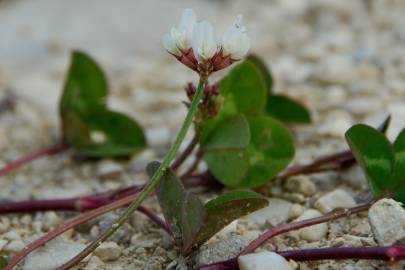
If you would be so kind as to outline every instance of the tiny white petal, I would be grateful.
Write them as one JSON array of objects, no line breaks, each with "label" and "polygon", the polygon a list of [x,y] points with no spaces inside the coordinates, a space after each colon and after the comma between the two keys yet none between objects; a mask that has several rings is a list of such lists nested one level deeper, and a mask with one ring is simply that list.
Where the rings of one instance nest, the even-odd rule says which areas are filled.
[{"label": "tiny white petal", "polygon": [[192,38],[192,45],[193,51],[195,56],[198,61],[204,61],[209,59],[213,57],[217,51],[218,45],[213,26],[207,21],[201,21],[194,26]]},{"label": "tiny white petal", "polygon": [[241,23],[243,17],[240,14],[236,19],[234,23],[224,35],[222,39],[223,56],[227,56],[230,55],[232,59],[238,60],[244,57],[247,53],[250,47],[250,40],[246,33],[246,27],[242,26]]},{"label": "tiny white petal", "polygon": [[179,56],[182,54],[178,48],[176,42],[171,35],[167,34],[165,34],[163,38],[163,44],[165,49],[169,52],[177,56]]}]

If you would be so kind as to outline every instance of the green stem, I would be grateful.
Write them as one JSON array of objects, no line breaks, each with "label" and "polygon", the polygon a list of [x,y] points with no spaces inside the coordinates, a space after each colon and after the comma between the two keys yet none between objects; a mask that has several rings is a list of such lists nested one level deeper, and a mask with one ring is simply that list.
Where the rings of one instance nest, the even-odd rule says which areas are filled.
[{"label": "green stem", "polygon": [[69,269],[87,256],[103,242],[113,235],[132,215],[136,209],[140,206],[145,199],[153,190],[160,180],[164,173],[169,167],[186,135],[187,132],[192,123],[194,117],[198,109],[203,93],[205,81],[200,78],[199,84],[186,117],[174,143],[164,158],[160,166],[153,176],[152,178],[139,194],[139,196],[135,199],[121,216],[113,225],[75,257],[57,269],[60,270],[64,270]]}]

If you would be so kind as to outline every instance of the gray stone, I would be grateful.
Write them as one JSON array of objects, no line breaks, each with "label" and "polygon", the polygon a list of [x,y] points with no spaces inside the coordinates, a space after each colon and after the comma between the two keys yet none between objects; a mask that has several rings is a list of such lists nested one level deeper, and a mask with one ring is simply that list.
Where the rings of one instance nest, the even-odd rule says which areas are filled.
[{"label": "gray stone", "polygon": [[114,242],[110,241],[108,242],[104,242],[94,251],[95,255],[99,257],[102,261],[113,261],[119,258],[120,254],[121,256],[122,249],[119,245]]},{"label": "gray stone", "polygon": [[292,269],[286,259],[274,252],[262,251],[263,252],[254,253],[238,257],[238,263],[240,270],[265,270],[269,269],[276,270],[292,270]]},{"label": "gray stone", "polygon": [[72,258],[85,248],[85,245],[72,242],[66,240],[62,238],[57,238],[44,246],[38,249],[32,253],[28,255],[22,268],[24,270],[52,270],[62,265]]},{"label": "gray stone", "polygon": [[[320,224],[314,225],[309,227],[303,228],[297,231],[296,232],[301,239],[306,240],[311,242],[313,241],[317,241],[325,237],[328,231],[328,226],[325,222]],[[318,217],[323,215],[319,211],[312,209],[308,209],[299,217],[295,221],[300,221],[304,220]]]},{"label": "gray stone", "polygon": [[368,217],[372,232],[374,237],[377,242],[381,245],[405,244],[405,211],[401,205],[401,204],[392,199],[382,199],[375,203],[370,209],[368,213]]},{"label": "gray stone", "polygon": [[242,236],[236,235],[220,241],[208,244],[203,246],[195,253],[193,257],[194,265],[197,268],[203,265],[209,264],[228,259],[235,256],[240,252],[248,245],[250,241],[246,238]]},{"label": "gray stone", "polygon": [[324,213],[326,213],[336,209],[344,208],[348,208],[355,207],[356,203],[352,196],[350,195],[345,191],[341,189],[337,189],[333,191],[324,195],[317,200],[314,206],[319,210]]},{"label": "gray stone", "polygon": [[287,221],[289,216],[290,210],[292,204],[289,202],[281,199],[275,198],[270,198],[269,201],[269,206],[256,211],[248,216],[251,220],[259,224],[264,224],[267,222],[273,226],[277,226]]},{"label": "gray stone", "polygon": [[288,178],[285,184],[285,188],[293,192],[297,192],[302,194],[306,196],[310,196],[314,195],[316,191],[316,187],[314,183],[312,182],[308,176],[302,175],[299,175]]}]

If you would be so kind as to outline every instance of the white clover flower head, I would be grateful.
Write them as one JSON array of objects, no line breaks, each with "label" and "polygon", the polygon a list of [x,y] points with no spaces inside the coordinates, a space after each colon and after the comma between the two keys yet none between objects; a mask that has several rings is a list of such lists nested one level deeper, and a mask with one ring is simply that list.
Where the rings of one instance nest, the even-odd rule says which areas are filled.
[{"label": "white clover flower head", "polygon": [[[214,28],[208,21],[203,21],[197,22],[197,17],[192,9],[185,9],[182,14],[179,26],[171,28],[170,32],[163,37],[163,44],[166,50],[177,58],[182,63],[199,73],[203,77],[207,77],[213,72],[224,68],[230,65],[234,62],[242,59],[247,53],[250,47],[250,40],[246,33],[246,27],[241,25],[242,17],[240,14],[234,23],[224,35],[221,39],[217,38]],[[222,41],[219,44],[218,40]]]},{"label": "white clover flower head", "polygon": [[199,62],[207,61],[213,57],[216,53],[218,49],[218,45],[217,40],[213,26],[209,22],[205,21],[201,21],[194,26],[192,37],[192,47],[194,55]]},{"label": "white clover flower head", "polygon": [[234,23],[224,35],[222,39],[222,53],[224,57],[229,56],[234,60],[239,60],[243,58],[247,53],[250,47],[250,40],[246,33],[246,27],[241,25],[241,20],[242,22],[243,17],[242,15],[238,15]]}]

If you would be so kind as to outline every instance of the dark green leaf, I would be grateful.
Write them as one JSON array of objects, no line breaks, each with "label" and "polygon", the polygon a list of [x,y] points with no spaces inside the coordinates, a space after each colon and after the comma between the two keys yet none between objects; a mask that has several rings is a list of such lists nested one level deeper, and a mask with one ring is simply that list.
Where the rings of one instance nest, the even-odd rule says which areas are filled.
[{"label": "dark green leaf", "polygon": [[[142,129],[135,121],[123,114],[111,111],[100,111],[88,114],[86,124],[88,124],[86,131],[80,135],[88,134],[88,138],[82,138],[82,141],[76,145],[81,154],[91,157],[116,156],[122,156],[129,155],[143,149],[146,145],[146,140]],[[93,139],[94,132],[106,137],[104,141],[98,142]],[[75,133],[78,133],[77,128]]]},{"label": "dark green leaf", "polygon": [[266,64],[263,59],[262,59],[258,56],[254,54],[250,54],[246,59],[250,62],[254,64],[260,71],[264,80],[268,93],[272,93],[273,84],[273,80],[272,75]]},{"label": "dark green leaf", "polygon": [[393,186],[391,179],[394,163],[394,152],[390,143],[382,133],[369,126],[363,124],[359,124],[350,128],[346,133],[346,138],[351,149],[359,165],[363,168],[370,183],[371,189],[375,196],[379,197]]},{"label": "dark green leaf", "polygon": [[397,137],[393,145],[395,153],[395,165],[392,180],[394,182],[395,188],[393,189],[394,193],[394,198],[399,201],[405,204],[405,129],[403,129]]},{"label": "dark green leaf", "polygon": [[283,122],[288,123],[311,123],[311,117],[310,113],[305,106],[293,100],[286,96],[280,95],[269,95],[268,102],[266,106],[267,113]]},{"label": "dark green leaf", "polygon": [[380,132],[385,134],[390,124],[391,120],[391,116],[389,114],[385,119],[377,128],[378,132],[379,130]]},{"label": "dark green leaf", "polygon": [[245,116],[241,115],[237,115],[224,120],[215,126],[215,128],[204,141],[201,142],[201,146],[204,153],[204,159],[212,174],[223,183],[228,186],[237,186],[247,171],[249,164],[249,158],[247,154],[247,148],[249,144],[249,126]]},{"label": "dark green leaf", "polygon": [[182,254],[186,255],[195,247],[199,244],[196,241],[202,230],[206,220],[207,214],[205,209],[200,199],[196,196],[188,192],[185,200],[181,209],[182,215],[182,227],[182,242],[183,240]]},{"label": "dark green leaf", "polygon": [[[175,239],[180,242],[182,238],[182,231],[181,227],[182,217],[182,212],[181,210],[185,201],[187,194],[182,184],[169,168],[164,174],[156,188],[156,194],[161,208],[164,216],[166,220],[170,226],[174,234]],[[147,167],[148,176],[152,177],[161,164],[157,161],[150,163]]]},{"label": "dark green leaf", "polygon": [[2,256],[0,256],[0,268],[6,267],[8,264],[8,259],[6,257]]},{"label": "dark green leaf", "polygon": [[224,194],[208,202],[205,206],[207,213],[207,218],[196,242],[197,246],[205,242],[227,225],[233,221],[268,205],[268,200],[255,192],[247,191],[233,191]]},{"label": "dark green leaf", "polygon": [[282,123],[277,120],[267,116],[249,118],[249,122],[251,138],[249,147],[250,167],[243,181],[238,185],[242,187],[256,187],[264,184],[273,178],[289,164],[294,156],[295,151],[293,138],[289,131]]},{"label": "dark green leaf", "polygon": [[241,113],[248,115],[255,115],[260,114],[264,111],[267,100],[267,91],[265,87],[264,82],[259,70],[251,63],[246,61],[234,67],[231,71],[220,83],[220,92],[224,99],[224,103],[220,114],[225,114],[227,115]]},{"label": "dark green leaf", "polygon": [[72,54],[71,62],[64,88],[60,104],[60,111],[62,118],[67,111],[85,112],[89,107],[92,110],[105,109],[108,90],[108,88],[105,76],[99,65],[94,60],[84,53],[79,51],[74,51]]},{"label": "dark green leaf", "polygon": [[109,111],[106,106],[107,91],[107,85],[105,77],[101,69],[96,62],[84,53],[75,51],[72,55],[72,60],[66,80],[64,90],[60,104],[60,110],[64,140],[69,145],[75,148],[79,154],[91,157],[118,156],[126,156],[134,153],[144,148],[146,144],[145,137],[141,128],[135,121],[120,113]]}]

